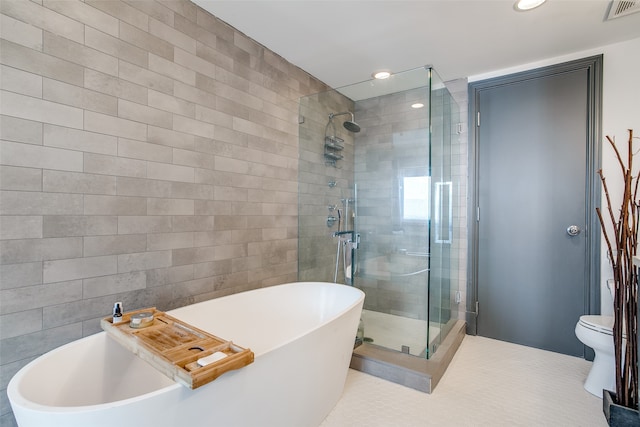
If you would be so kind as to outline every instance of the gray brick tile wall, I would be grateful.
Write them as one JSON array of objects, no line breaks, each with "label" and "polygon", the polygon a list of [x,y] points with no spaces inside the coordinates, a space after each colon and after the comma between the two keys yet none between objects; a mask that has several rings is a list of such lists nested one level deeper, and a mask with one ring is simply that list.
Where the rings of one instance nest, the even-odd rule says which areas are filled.
[{"label": "gray brick tile wall", "polygon": [[297,280],[298,98],[327,89],[324,84],[188,1],[120,1],[116,0],[54,1],[3,0],[0,5],[0,294],[0,426],[14,425],[5,390],[12,375],[35,357],[59,345],[99,331],[99,318],[109,315],[113,302],[122,299],[126,310],[152,306],[167,309],[241,291]]}]

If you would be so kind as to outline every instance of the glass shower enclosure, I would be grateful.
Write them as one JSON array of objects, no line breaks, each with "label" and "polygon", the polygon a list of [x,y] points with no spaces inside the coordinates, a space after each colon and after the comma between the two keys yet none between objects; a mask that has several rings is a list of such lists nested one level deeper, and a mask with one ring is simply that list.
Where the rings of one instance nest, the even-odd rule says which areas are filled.
[{"label": "glass shower enclosure", "polygon": [[455,219],[459,217],[461,179],[452,174],[452,141],[457,142],[459,132],[459,107],[432,67],[421,68],[394,74],[389,79],[368,81],[311,95],[300,99],[300,119],[298,271],[300,281],[330,281],[355,286],[366,294],[361,325],[354,343],[372,345],[426,359],[433,355],[453,324],[459,317],[457,300],[458,268],[455,249],[465,237],[456,235]]}]

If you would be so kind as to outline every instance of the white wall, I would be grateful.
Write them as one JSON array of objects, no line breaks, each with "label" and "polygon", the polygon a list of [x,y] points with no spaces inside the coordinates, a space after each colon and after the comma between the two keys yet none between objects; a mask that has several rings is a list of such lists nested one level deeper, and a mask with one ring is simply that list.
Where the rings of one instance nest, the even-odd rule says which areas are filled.
[{"label": "white wall", "polygon": [[[595,55],[602,54],[604,62],[603,71],[602,130],[601,140],[602,146],[602,168],[607,181],[614,206],[618,205],[619,195],[622,191],[621,185],[613,185],[622,182],[617,174],[619,167],[610,146],[605,140],[605,136],[615,137],[618,146],[625,147],[628,136],[627,129],[633,129],[636,136],[640,138],[640,77],[640,37],[624,42],[605,46],[595,49],[573,53],[565,56],[551,58],[540,61],[469,77],[470,82],[491,78],[569,61]],[[601,253],[601,281],[612,277],[612,271],[606,256],[606,245],[603,238]],[[640,151],[640,139],[636,139],[635,145]],[[635,163],[640,165],[640,156],[636,156]],[[607,206],[603,195],[603,208]]]},{"label": "white wall", "polygon": [[[640,37],[630,41],[604,47],[602,51],[604,56],[603,89],[603,102],[602,167],[611,194],[613,207],[618,205],[622,191],[622,185],[612,186],[612,182],[621,183],[618,163],[609,144],[605,142],[605,136],[615,137],[618,147],[625,147],[628,139],[628,129],[633,129],[636,138],[640,137],[640,81],[638,77],[640,72]],[[601,252],[601,280],[607,280],[613,276],[611,267],[607,258],[606,244],[603,240]],[[633,152],[640,150],[640,139],[634,139],[634,146],[639,148]],[[636,170],[640,160],[640,156],[635,156]],[[603,197],[603,209],[606,202]]]}]

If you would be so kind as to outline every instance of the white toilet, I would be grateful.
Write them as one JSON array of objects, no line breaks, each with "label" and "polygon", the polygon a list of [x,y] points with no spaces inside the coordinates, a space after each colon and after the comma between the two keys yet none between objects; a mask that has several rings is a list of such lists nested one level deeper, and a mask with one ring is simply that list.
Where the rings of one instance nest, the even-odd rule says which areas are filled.
[{"label": "white toilet", "polygon": [[602,315],[585,315],[580,317],[575,329],[575,333],[578,339],[584,344],[594,350],[595,356],[592,367],[585,382],[584,387],[588,392],[601,398],[603,389],[615,391],[615,370],[614,347],[613,335],[612,331],[614,320],[612,315],[613,311],[613,303],[612,292],[608,283],[601,285],[601,311]]}]

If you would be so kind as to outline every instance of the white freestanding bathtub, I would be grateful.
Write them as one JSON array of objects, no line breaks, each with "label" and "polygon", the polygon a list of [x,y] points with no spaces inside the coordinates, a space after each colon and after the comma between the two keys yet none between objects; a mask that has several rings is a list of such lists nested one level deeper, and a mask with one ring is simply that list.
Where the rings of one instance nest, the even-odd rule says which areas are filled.
[{"label": "white freestanding bathtub", "polygon": [[9,382],[7,393],[19,426],[93,427],[122,425],[141,426],[204,426],[291,427],[318,426],[339,400],[345,382],[365,294],[356,288],[332,283],[305,282],[287,284],[240,293],[172,310],[169,314],[192,325],[252,350],[256,360],[246,367],[225,373],[214,381],[194,390],[184,387],[163,375],[102,332],[70,343],[41,356],[24,367]]}]

